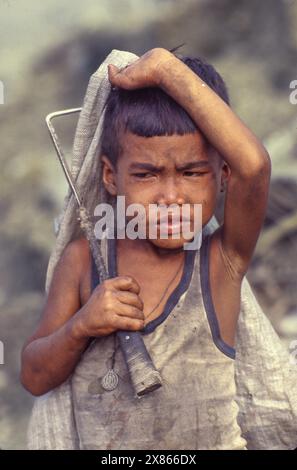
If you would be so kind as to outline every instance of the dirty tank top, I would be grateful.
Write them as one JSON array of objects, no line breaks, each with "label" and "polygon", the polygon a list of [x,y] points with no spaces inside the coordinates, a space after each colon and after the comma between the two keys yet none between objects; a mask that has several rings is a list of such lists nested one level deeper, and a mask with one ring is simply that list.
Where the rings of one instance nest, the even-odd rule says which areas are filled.
[{"label": "dirty tank top", "polygon": [[[118,387],[112,391],[104,391],[100,385],[100,380],[111,366],[114,344],[114,335],[94,339],[83,355],[74,372],[71,381],[74,409],[74,416],[81,449],[130,450],[158,450],[245,449],[246,444],[237,421],[238,407],[235,401],[236,389],[234,375],[235,369],[234,360],[236,351],[221,339],[216,315],[210,293],[209,274],[209,236],[205,236],[199,250],[186,250],[184,268],[181,280],[170,296],[161,315],[147,324],[141,333],[147,349],[162,378],[162,387],[140,398],[136,397],[130,381],[129,375],[120,347],[116,346],[115,363],[114,368],[119,377]],[[105,256],[112,277],[116,276],[116,240],[108,240]],[[98,277],[93,261],[92,274],[92,289],[98,284]]]}]

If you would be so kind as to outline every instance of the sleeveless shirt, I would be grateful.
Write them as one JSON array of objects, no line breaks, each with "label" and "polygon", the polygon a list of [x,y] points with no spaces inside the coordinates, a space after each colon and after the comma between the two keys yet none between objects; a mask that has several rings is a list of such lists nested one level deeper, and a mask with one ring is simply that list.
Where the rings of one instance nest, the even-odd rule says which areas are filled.
[{"label": "sleeveless shirt", "polygon": [[[144,342],[156,368],[160,372],[162,379],[162,387],[140,398],[136,396],[131,384],[127,367],[120,348],[116,347],[114,369],[119,377],[119,384],[114,391],[104,391],[99,383],[101,379],[111,367],[115,336],[111,335],[94,339],[84,353],[73,374],[71,380],[75,421],[81,449],[124,450],[122,449],[163,450],[195,450],[246,449],[246,444],[237,421],[238,406],[235,400],[236,393],[235,376],[235,350],[222,340],[211,295],[209,275],[209,235],[203,239],[200,250],[185,250],[185,262],[181,280],[168,299],[161,315],[147,324],[141,332]],[[107,243],[106,260],[111,278],[117,276],[116,249],[116,240],[109,239]],[[92,261],[92,290],[99,283],[94,261]]]}]

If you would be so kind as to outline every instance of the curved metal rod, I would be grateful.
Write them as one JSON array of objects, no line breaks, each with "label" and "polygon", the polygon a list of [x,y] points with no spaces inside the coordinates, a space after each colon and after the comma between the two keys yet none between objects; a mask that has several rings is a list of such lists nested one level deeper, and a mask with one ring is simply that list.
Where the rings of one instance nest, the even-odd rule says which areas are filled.
[{"label": "curved metal rod", "polygon": [[79,195],[76,189],[71,173],[69,169],[62,149],[60,145],[58,137],[54,128],[52,124],[52,119],[58,117],[72,114],[80,112],[82,108],[74,108],[53,112],[46,116],[46,123],[53,143],[58,157],[67,180],[69,184],[79,206],[81,206],[81,200]]}]

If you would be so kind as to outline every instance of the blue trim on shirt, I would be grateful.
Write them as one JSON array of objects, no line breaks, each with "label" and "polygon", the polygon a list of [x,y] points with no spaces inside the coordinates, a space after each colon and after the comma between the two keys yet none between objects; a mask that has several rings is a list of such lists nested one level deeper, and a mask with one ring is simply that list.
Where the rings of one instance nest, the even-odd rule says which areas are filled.
[{"label": "blue trim on shirt", "polygon": [[204,238],[200,249],[201,253],[200,264],[200,274],[202,294],[204,305],[208,320],[214,342],[218,349],[226,355],[232,359],[235,359],[236,352],[235,349],[223,341],[221,337],[219,326],[211,294],[210,284],[209,269],[209,259],[210,235]]},{"label": "blue trim on shirt", "polygon": [[147,324],[141,332],[142,334],[146,334],[150,333],[167,318],[172,311],[178,303],[181,297],[188,288],[192,277],[194,265],[195,257],[197,250],[185,250],[185,260],[184,264],[183,273],[179,283],[168,298],[163,311],[158,317]]}]

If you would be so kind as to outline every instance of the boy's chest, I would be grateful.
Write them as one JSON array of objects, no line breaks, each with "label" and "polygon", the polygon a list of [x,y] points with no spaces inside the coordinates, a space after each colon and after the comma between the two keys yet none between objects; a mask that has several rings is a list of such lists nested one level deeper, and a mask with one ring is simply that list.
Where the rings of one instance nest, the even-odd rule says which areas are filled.
[{"label": "boy's chest", "polygon": [[140,287],[139,296],[143,302],[144,306],[143,310],[145,318],[145,325],[161,315],[167,302],[169,297],[179,284],[181,280],[183,272],[183,264],[183,260],[179,260],[179,263],[174,263],[169,267],[160,265],[154,268],[145,269],[137,264],[131,264],[119,263],[118,270],[118,275],[130,275],[136,280]]},{"label": "boy's chest", "polygon": [[[136,280],[140,287],[139,296],[143,302],[144,306],[144,314],[147,319],[146,324],[159,316],[163,311],[169,297],[179,284],[181,280],[183,272],[183,260],[179,260],[179,262],[165,267],[161,265],[146,269],[144,265],[140,263],[121,259],[123,260],[119,260],[117,271],[119,276],[130,275]],[[80,302],[82,306],[86,304],[90,297],[92,292],[92,280],[91,263],[82,277],[80,285]]]}]

